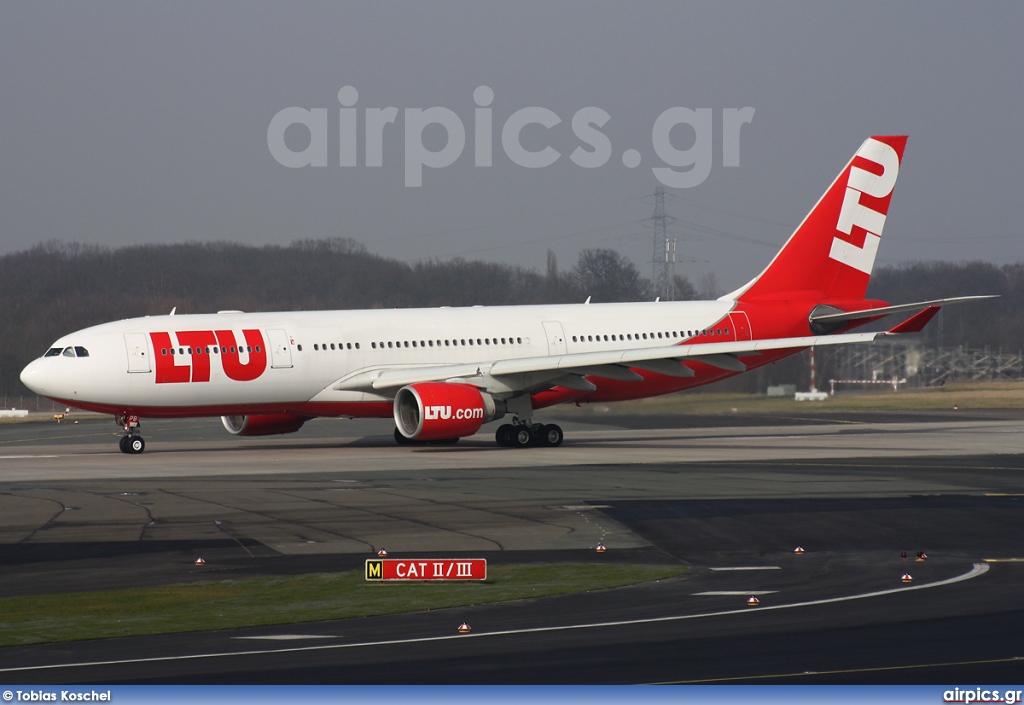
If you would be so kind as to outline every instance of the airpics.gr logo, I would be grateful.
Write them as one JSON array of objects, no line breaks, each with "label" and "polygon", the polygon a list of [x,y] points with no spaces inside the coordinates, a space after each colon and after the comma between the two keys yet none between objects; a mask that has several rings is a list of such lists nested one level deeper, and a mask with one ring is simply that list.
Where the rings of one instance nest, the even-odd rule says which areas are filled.
[{"label": "airpics.gr logo", "polygon": [[[651,130],[651,148],[664,166],[651,167],[654,175],[663,185],[673,188],[689,188],[703,183],[712,171],[716,116],[711,108],[670,107],[658,115]],[[403,109],[405,186],[422,187],[424,168],[439,169],[452,165],[461,157],[467,142],[466,126],[457,113],[445,107]],[[267,144],[272,157],[287,168],[328,167],[329,119],[327,108],[287,107],[276,113],[268,125]],[[363,167],[382,167],[384,162],[384,145],[387,134],[395,131],[400,110],[394,107],[357,109],[358,91],[351,85],[338,90],[338,167],[358,167],[360,123],[363,136]],[[506,157],[517,166],[534,169],[550,166],[563,156],[549,144],[539,149],[527,149],[522,142],[522,132],[531,125],[554,131],[563,121],[553,110],[533,105],[510,113],[500,128],[501,147]],[[568,157],[580,168],[592,169],[606,165],[614,155],[610,138],[600,130],[612,119],[608,112],[590,105],[577,110],[570,122],[572,134],[581,142]],[[493,90],[485,84],[474,89],[473,150],[475,167],[490,167],[493,163],[494,139]],[[720,111],[722,166],[728,167],[740,165],[740,136],[742,125],[752,122],[755,108],[725,108]],[[291,125],[303,125],[310,133],[307,148],[296,152],[285,143],[285,132]],[[445,131],[445,146],[433,151],[424,144],[424,133],[434,125]],[[672,142],[673,129],[688,125],[694,136],[692,146],[679,150]],[[622,165],[632,169],[638,167],[644,159],[640,151],[631,147],[621,152]],[[676,133],[676,140],[681,139],[682,130]],[[531,135],[539,134],[534,126]]]},{"label": "airpics.gr logo", "polygon": [[855,225],[866,232],[863,248],[838,237],[833,239],[829,257],[867,274],[872,271],[886,217],[885,213],[879,212],[861,203],[861,196],[866,195],[879,199],[884,198],[892,193],[899,171],[899,155],[891,146],[877,140],[868,139],[854,155],[876,164],[881,170],[881,174],[875,174],[855,166],[851,166],[844,198],[836,227],[837,231],[850,235]]}]

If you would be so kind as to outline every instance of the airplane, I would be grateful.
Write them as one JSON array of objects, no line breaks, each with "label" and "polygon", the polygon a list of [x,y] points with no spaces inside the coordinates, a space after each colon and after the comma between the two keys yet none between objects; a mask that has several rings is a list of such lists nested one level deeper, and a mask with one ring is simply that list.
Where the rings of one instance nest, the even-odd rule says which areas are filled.
[{"label": "airplane", "polygon": [[[252,313],[237,311],[135,318],[93,326],[62,337],[23,370],[20,379],[30,390],[68,406],[113,415],[123,431],[119,450],[130,455],[144,452],[140,418],[220,417],[227,432],[241,437],[293,433],[314,417],[393,417],[398,444],[447,443],[476,434],[484,423],[511,417],[494,432],[497,444],[504,447],[558,447],[564,439],[560,426],[534,422],[535,411],[557,404],[630,400],[677,392],[712,383],[776,361],[810,347],[870,342],[880,337],[919,332],[942,306],[989,297],[966,296],[894,306],[865,296],[907,140],[906,136],[873,136],[865,141],[767,267],[740,289],[712,301],[601,303],[414,309]],[[852,333],[853,329],[893,313],[918,312],[887,331]]]}]

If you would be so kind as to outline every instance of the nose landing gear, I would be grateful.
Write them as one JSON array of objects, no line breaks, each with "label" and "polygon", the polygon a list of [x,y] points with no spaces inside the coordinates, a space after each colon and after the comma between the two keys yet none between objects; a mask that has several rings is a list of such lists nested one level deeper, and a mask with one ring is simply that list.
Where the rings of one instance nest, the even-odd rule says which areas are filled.
[{"label": "nose landing gear", "polygon": [[122,453],[131,454],[141,454],[145,448],[145,442],[140,434],[139,427],[139,417],[136,415],[126,415],[117,416],[115,422],[123,428],[123,435],[119,442],[119,447]]}]

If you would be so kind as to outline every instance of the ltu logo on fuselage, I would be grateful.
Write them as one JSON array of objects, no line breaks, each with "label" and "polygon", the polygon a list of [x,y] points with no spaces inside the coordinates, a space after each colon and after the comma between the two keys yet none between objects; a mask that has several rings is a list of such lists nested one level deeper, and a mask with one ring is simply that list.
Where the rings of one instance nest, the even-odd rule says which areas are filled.
[{"label": "ltu logo on fuselage", "polygon": [[867,274],[871,273],[887,215],[861,203],[861,198],[865,195],[880,200],[890,195],[897,179],[899,168],[899,156],[890,145],[870,138],[857,152],[857,156],[877,164],[881,169],[881,174],[875,174],[855,166],[851,167],[843,202],[836,227],[837,231],[850,235],[855,225],[865,231],[864,247],[859,247],[839,237],[833,239],[829,257]]},{"label": "ltu logo on fuselage", "polygon": [[[218,359],[226,377],[235,381],[251,381],[263,374],[267,365],[267,355],[265,342],[260,330],[242,330],[245,345],[238,345],[232,330],[202,331],[178,331],[174,333],[178,346],[173,345],[169,332],[151,332],[150,336],[153,343],[157,384],[193,382],[209,382],[211,378],[211,359]],[[248,359],[243,363],[243,357]]]}]

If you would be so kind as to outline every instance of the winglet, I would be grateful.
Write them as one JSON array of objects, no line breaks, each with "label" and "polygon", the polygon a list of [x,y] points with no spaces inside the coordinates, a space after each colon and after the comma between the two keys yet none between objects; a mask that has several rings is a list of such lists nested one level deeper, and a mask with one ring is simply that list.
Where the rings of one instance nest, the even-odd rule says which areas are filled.
[{"label": "winglet", "polygon": [[892,334],[916,333],[921,331],[932,319],[940,310],[941,306],[931,306],[922,310],[906,320],[889,330],[887,333]]}]

